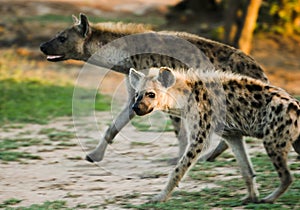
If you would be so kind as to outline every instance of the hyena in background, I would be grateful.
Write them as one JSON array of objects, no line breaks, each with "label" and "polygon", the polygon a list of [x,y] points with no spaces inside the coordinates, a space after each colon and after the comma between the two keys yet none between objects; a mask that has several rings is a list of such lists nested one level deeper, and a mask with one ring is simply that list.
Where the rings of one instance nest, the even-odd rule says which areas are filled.
[{"label": "hyena in background", "polygon": [[[105,23],[94,24],[90,23],[85,15],[81,14],[79,20],[73,15],[75,23],[70,27],[57,34],[54,38],[47,42],[41,44],[40,48],[43,53],[47,55],[47,60],[55,62],[69,59],[73,59],[86,61],[103,46],[119,38],[129,35],[141,33],[148,33],[169,36],[174,36],[186,40],[200,49],[213,65],[217,69],[228,72],[232,72],[245,75],[268,83],[268,80],[259,64],[254,60],[239,50],[229,46],[191,34],[180,32],[166,32],[168,31],[155,32],[148,29],[139,24]],[[146,69],[152,67],[157,67],[168,66],[176,69],[179,68],[187,69],[186,65],[171,57],[158,54],[138,54],[131,56],[119,65],[113,66],[112,70],[122,73],[128,76],[129,69],[132,67],[138,70]],[[116,118],[106,131],[104,136],[94,150],[88,154],[86,159],[91,162],[96,161],[101,161],[108,143],[112,143],[113,139],[118,133],[135,115],[131,108],[134,97],[134,90],[127,84],[129,99],[127,105]],[[181,122],[179,118],[171,117],[172,122],[175,128],[175,133],[179,140],[179,157],[184,153],[187,143],[185,137],[185,128],[181,126]],[[213,158],[219,154],[227,148],[226,143],[221,143],[212,157]],[[143,45],[142,47],[146,49],[151,46]],[[120,50],[124,50],[121,46]]]},{"label": "hyena in background", "polygon": [[[136,101],[133,108],[137,115],[144,115],[156,110],[161,110],[169,113],[173,110],[181,110],[181,117],[187,129],[189,143],[187,149],[170,175],[165,189],[151,201],[158,202],[167,200],[173,190],[203,150],[205,145],[209,144],[212,133],[216,133],[226,139],[234,153],[247,186],[248,194],[244,199],[244,203],[253,202],[273,203],[276,199],[284,193],[292,182],[292,178],[287,163],[287,156],[293,142],[300,139],[300,102],[281,89],[248,77],[239,76],[229,73],[218,72],[204,73],[200,74],[175,72],[169,68],[161,67],[157,76],[146,76],[140,72],[130,69],[129,79],[131,84],[136,90]],[[255,174],[250,160],[244,146],[243,136],[249,136],[263,139],[264,146],[277,172],[281,182],[279,187],[266,197],[261,200],[257,199],[259,195],[255,181]]]}]

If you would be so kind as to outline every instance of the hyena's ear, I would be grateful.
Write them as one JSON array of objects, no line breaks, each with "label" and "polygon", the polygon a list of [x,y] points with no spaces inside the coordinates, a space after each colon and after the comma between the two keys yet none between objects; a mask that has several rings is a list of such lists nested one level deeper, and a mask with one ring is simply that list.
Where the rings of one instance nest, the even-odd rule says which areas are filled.
[{"label": "hyena's ear", "polygon": [[79,24],[79,19],[74,15],[72,15],[72,17],[74,24]]},{"label": "hyena's ear", "polygon": [[163,87],[168,88],[174,85],[176,80],[175,76],[171,69],[166,67],[161,67],[159,71],[159,76],[158,74],[157,80],[161,83]]},{"label": "hyena's ear", "polygon": [[81,13],[80,12],[79,18],[78,25],[77,23],[77,28],[79,32],[84,38],[88,36],[90,32],[90,28],[89,23],[87,16]]},{"label": "hyena's ear", "polygon": [[144,74],[137,71],[133,68],[130,68],[129,75],[129,80],[130,84],[132,87],[132,88],[136,90],[139,84],[139,83],[145,76]]}]

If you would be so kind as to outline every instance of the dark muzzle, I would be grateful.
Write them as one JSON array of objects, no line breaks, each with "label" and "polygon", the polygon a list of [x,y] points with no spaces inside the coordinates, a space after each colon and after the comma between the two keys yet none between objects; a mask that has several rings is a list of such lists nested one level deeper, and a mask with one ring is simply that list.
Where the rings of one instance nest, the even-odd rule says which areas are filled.
[{"label": "dark muzzle", "polygon": [[143,104],[141,103],[136,102],[138,103],[135,103],[132,107],[132,109],[137,115],[142,116],[147,114],[153,111],[153,108],[150,108],[150,109]]}]

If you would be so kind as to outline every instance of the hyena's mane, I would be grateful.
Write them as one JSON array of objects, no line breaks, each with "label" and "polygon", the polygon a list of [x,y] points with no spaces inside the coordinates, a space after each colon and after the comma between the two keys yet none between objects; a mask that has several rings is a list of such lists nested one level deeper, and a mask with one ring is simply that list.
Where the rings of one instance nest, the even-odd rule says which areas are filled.
[{"label": "hyena's mane", "polygon": [[103,31],[120,34],[134,34],[141,33],[152,32],[153,31],[151,26],[149,25],[132,23],[114,22],[104,22],[95,24],[91,23],[91,26],[97,31]]}]

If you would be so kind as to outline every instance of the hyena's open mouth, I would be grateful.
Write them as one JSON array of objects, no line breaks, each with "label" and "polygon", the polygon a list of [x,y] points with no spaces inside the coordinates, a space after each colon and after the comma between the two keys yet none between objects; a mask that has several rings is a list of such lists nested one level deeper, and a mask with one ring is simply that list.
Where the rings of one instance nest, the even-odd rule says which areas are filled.
[{"label": "hyena's open mouth", "polygon": [[55,62],[65,60],[64,57],[66,56],[62,55],[47,55],[47,60],[50,61]]}]

